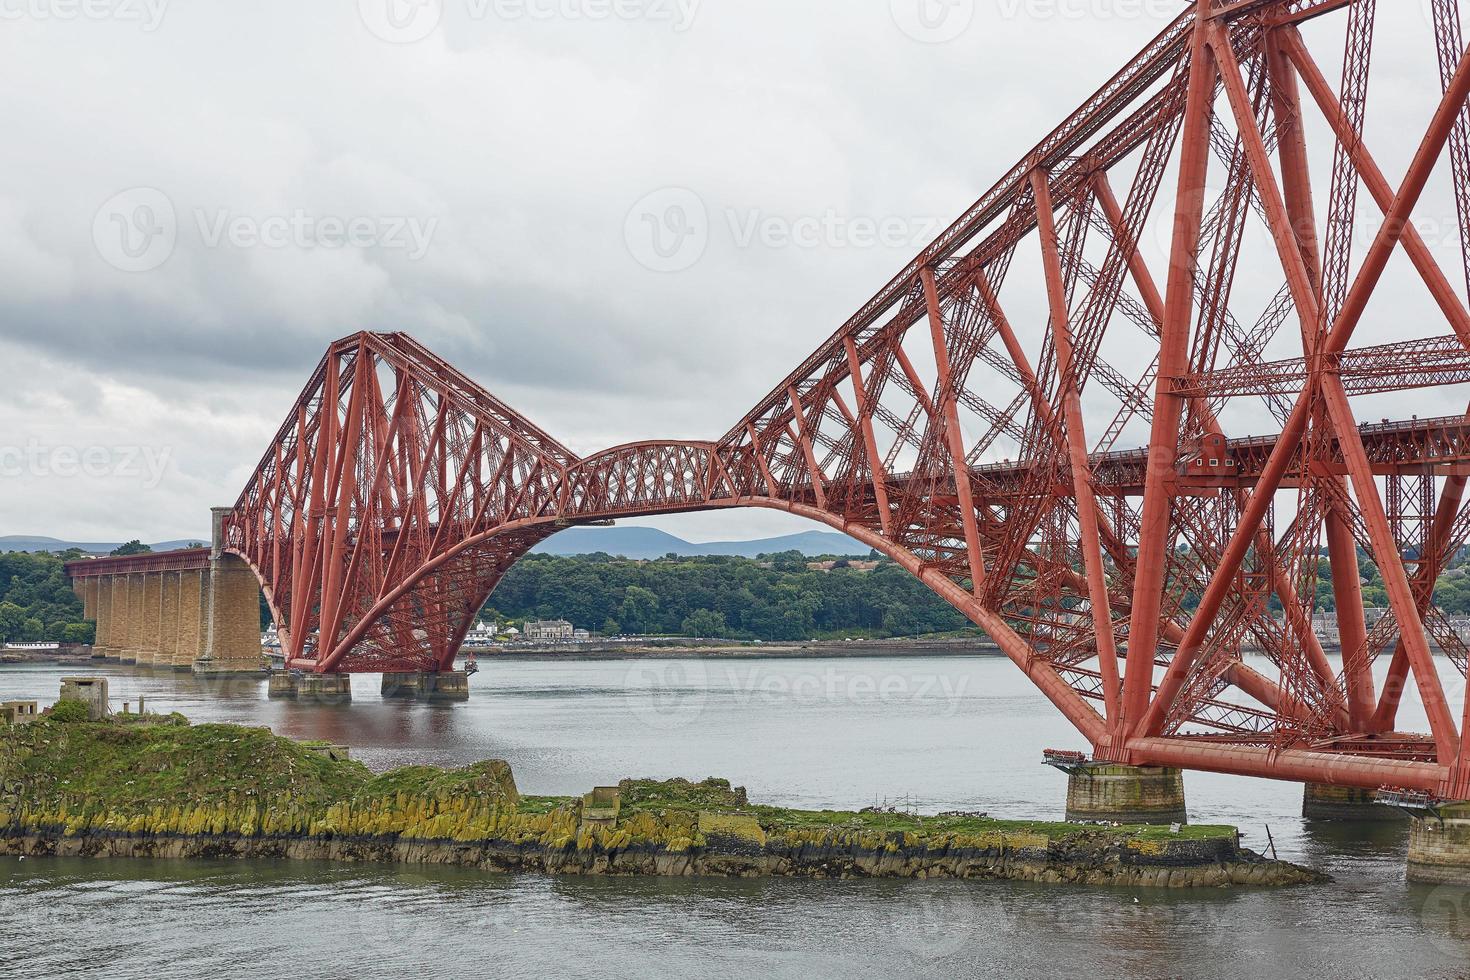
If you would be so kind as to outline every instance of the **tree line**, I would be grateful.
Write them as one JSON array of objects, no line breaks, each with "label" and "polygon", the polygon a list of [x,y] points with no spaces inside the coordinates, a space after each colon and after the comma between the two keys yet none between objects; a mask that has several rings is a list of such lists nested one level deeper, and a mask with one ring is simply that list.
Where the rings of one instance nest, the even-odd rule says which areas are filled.
[{"label": "tree line", "polygon": [[873,570],[858,570],[840,558],[831,571],[808,569],[808,558],[794,551],[751,559],[736,557],[668,557],[651,561],[633,561],[602,554],[576,556],[528,555],[510,569],[482,611],[488,620],[565,619],[577,627],[607,635],[634,634],[773,641],[860,636],[880,638],[952,631],[970,627],[969,621],[896,563],[883,559]]},{"label": "tree line", "polygon": [[0,642],[45,642],[92,643],[96,625],[84,619],[82,601],[73,591],[64,571],[64,562],[82,556],[82,552],[74,550],[57,554],[13,552],[0,554]]}]

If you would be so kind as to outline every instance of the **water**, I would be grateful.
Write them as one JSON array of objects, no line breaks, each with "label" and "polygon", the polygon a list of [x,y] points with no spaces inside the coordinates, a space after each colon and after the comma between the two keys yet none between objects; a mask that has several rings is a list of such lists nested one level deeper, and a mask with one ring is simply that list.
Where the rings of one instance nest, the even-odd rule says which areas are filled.
[{"label": "water", "polygon": [[[1174,892],[996,882],[614,879],[492,875],[468,870],[277,863],[0,859],[0,976],[150,978],[325,976],[571,977],[934,976],[1453,977],[1470,973],[1470,893],[1404,882],[1404,830],[1303,822],[1299,785],[1189,772],[1186,783],[1191,820],[1239,824],[1249,845],[1263,849],[1268,825],[1280,855],[1334,875],[1332,884],[1277,890]],[[374,769],[412,763],[461,764],[492,756],[509,759],[524,793],[571,794],[627,776],[726,776],[762,801],[797,806],[906,802],[925,811],[978,808],[999,816],[1058,817],[1063,807],[1065,778],[1038,763],[1042,748],[1087,748],[1015,668],[1000,658],[879,657],[817,660],[483,661],[470,703],[448,706],[381,702],[375,676],[355,677],[357,702],[342,706],[267,701],[262,681],[203,684],[189,676],[104,668],[116,701],[147,697],[151,710],[178,709],[194,719],[268,725],[281,734],[345,742]],[[76,667],[0,666],[0,698],[54,699],[60,677]]]}]

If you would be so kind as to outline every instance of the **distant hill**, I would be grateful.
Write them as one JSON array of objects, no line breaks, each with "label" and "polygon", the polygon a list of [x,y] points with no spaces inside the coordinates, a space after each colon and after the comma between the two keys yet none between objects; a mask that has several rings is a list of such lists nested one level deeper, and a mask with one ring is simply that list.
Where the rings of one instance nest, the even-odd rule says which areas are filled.
[{"label": "distant hill", "polygon": [[682,557],[718,555],[753,557],[764,554],[795,550],[807,555],[866,556],[871,548],[841,533],[820,531],[810,531],[782,536],[749,540],[693,543],[655,528],[639,527],[574,527],[559,533],[535,548],[535,552],[559,555],[576,555],[600,552],[632,559],[656,559],[671,553]]},{"label": "distant hill", "polygon": [[[77,548],[90,554],[108,554],[124,542],[72,542],[44,536],[32,535],[0,536],[0,552],[14,551],[19,552],[51,552]],[[166,551],[184,548],[196,542],[208,542],[208,535],[197,538],[150,543],[154,551]]]}]

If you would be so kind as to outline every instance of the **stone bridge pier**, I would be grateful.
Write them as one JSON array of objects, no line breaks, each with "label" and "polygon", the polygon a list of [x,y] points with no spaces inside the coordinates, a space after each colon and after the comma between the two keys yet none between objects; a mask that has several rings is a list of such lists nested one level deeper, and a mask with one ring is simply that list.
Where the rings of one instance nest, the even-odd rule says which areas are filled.
[{"label": "stone bridge pier", "polygon": [[213,546],[169,552],[80,560],[65,566],[75,592],[82,598],[86,617],[96,622],[94,656],[124,663],[212,675],[257,674],[263,670],[259,620],[259,583],[246,562],[222,550],[222,518],[230,508],[215,508]]}]

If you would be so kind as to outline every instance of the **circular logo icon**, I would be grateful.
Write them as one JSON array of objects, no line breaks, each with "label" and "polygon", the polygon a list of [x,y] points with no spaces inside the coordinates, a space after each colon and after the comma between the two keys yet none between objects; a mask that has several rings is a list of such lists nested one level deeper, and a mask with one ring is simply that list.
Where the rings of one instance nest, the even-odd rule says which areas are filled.
[{"label": "circular logo icon", "polygon": [[702,199],[693,191],[683,188],[664,188],[643,197],[629,211],[625,221],[625,241],[632,257],[646,268],[656,272],[677,272],[687,270],[699,261],[708,246],[709,238],[708,212]]},{"label": "circular logo icon", "polygon": [[411,954],[412,950],[436,945],[446,937],[440,933],[441,922],[434,883],[425,876],[408,873],[393,875],[383,884],[350,892],[352,908],[348,916],[348,925],[356,944],[390,957]]},{"label": "circular logo icon", "polygon": [[173,203],[161,190],[149,187],[135,187],[113,196],[98,209],[94,218],[93,241],[100,256],[110,265],[124,272],[147,272],[162,266],[173,253],[177,240],[177,220]]},{"label": "circular logo icon", "polygon": [[680,660],[676,661],[638,661],[625,673],[624,684],[630,710],[645,724],[658,731],[674,731],[688,726],[703,712],[708,696],[708,673],[700,660]]},{"label": "circular logo icon", "polygon": [[1427,935],[1433,944],[1445,952],[1462,956],[1470,945],[1470,888],[1454,885],[1440,885],[1429,890],[1421,907],[1420,914]]},{"label": "circular logo icon", "polygon": [[424,40],[438,28],[443,14],[443,0],[358,0],[359,15],[363,23],[372,34],[385,42],[397,44],[408,44]]},{"label": "circular logo icon", "polygon": [[962,882],[917,894],[910,888],[895,896],[887,934],[900,946],[918,958],[935,961],[947,958],[962,951],[978,931],[992,938],[1010,929],[1010,917],[1000,902],[986,897],[982,892],[984,885],[973,882]]},{"label": "circular logo icon", "polygon": [[973,21],[975,12],[975,0],[890,0],[890,11],[895,24],[908,36],[920,42],[936,44],[952,41],[966,31]]}]

